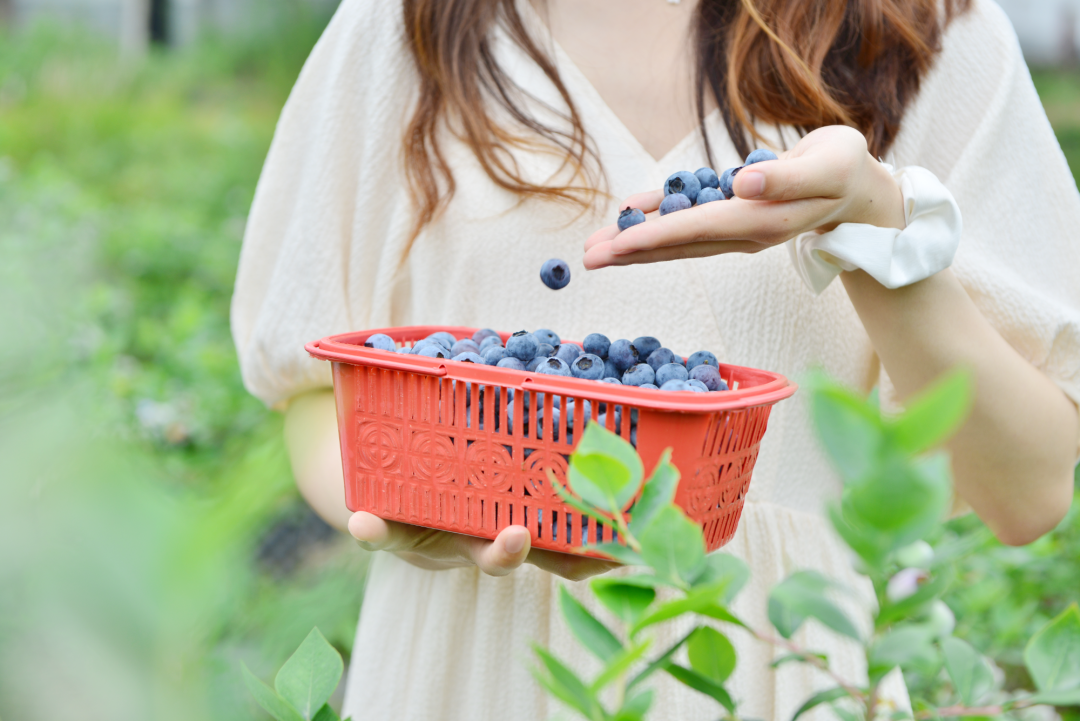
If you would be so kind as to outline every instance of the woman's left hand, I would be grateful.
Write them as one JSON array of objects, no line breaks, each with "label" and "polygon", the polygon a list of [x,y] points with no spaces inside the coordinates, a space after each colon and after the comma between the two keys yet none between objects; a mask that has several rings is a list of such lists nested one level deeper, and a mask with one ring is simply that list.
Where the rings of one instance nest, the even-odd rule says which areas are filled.
[{"label": "woman's left hand", "polygon": [[777,160],[748,165],[735,176],[733,199],[712,202],[660,217],[657,211],[664,195],[662,190],[636,194],[622,203],[619,208],[637,207],[647,214],[647,221],[620,233],[616,224],[597,231],[586,241],[584,263],[587,269],[711,256],[731,252],[754,253],[786,241],[802,233],[817,230],[828,231],[843,223],[860,223],[904,229],[905,221],[902,192],[886,168],[869,154],[864,136],[857,130],[843,126],[830,126],[813,131]]}]

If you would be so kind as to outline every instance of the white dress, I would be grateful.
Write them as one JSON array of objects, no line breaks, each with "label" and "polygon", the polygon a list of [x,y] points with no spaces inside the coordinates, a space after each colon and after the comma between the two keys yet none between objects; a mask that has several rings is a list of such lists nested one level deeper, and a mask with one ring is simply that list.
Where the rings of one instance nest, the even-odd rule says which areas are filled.
[{"label": "white dress", "polygon": [[[404,252],[414,212],[401,168],[400,138],[416,96],[415,69],[404,45],[399,1],[345,0],[308,61],[283,112],[249,216],[232,309],[233,328],[247,388],[270,406],[331,382],[328,365],[308,358],[303,343],[332,333],[395,325],[434,324],[487,326],[502,330],[548,327],[573,340],[597,330],[613,338],[655,335],[678,353],[710,348],[724,361],[778,371],[795,379],[816,364],[854,388],[888,387],[870,342],[839,282],[815,298],[801,283],[783,247],[759,253],[585,272],[581,264],[583,239],[616,216],[619,197],[660,186],[668,174],[706,164],[701,141],[692,133],[659,161],[649,156],[530,13],[535,32],[551,49],[602,160],[611,196],[593,216],[541,201],[522,202],[491,184],[466,147],[447,139],[447,158],[455,169],[458,191],[447,212]],[[1009,22],[992,1],[976,0],[971,11],[949,26],[943,52],[909,110],[888,162],[929,168],[952,190],[964,215],[965,231],[954,270],[985,316],[1020,353],[1080,402],[1080,198],[1031,82]],[[529,641],[538,641],[583,670],[594,661],[572,640],[554,604],[559,579],[526,565],[507,578],[488,577],[471,568],[431,573],[380,553],[372,565],[347,683],[345,711],[357,721],[488,720],[539,721],[559,711],[531,677]],[[724,549],[747,560],[754,575],[735,610],[764,629],[767,589],[796,569],[814,568],[867,596],[869,584],[855,573],[820,512],[841,487],[812,434],[802,393],[774,408],[736,538]],[[729,687],[747,717],[783,720],[828,679],[792,663],[770,672],[773,650],[732,630],[740,665]],[[712,719],[720,715],[714,701],[658,676],[652,719]],[[798,635],[802,644],[828,654],[838,672],[855,680],[866,675],[859,650],[810,624]],[[515,47],[498,42],[499,59],[518,85],[554,102],[553,90]],[[541,263],[552,256],[570,261],[574,279],[566,289],[552,294],[536,278]],[[716,113],[707,119],[720,169],[740,161]],[[548,160],[526,157],[526,166],[540,181],[552,171]],[[907,703],[902,683],[894,675],[889,694],[897,704]],[[656,647],[682,631],[670,627]]]}]

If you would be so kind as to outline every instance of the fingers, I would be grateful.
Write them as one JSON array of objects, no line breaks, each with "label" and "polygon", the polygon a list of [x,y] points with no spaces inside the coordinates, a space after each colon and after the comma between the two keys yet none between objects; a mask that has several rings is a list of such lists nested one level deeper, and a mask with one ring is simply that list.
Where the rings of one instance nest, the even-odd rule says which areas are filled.
[{"label": "fingers", "polygon": [[613,266],[623,266],[707,257],[733,252],[748,253],[757,252],[769,246],[753,241],[732,240],[728,241],[702,241],[648,250],[617,254],[613,253],[610,248],[610,243],[597,246],[587,252],[584,258],[585,267],[590,270]]},{"label": "fingers", "polygon": [[527,562],[543,570],[571,581],[580,581],[608,571],[619,566],[617,563],[564,553],[559,553],[537,549],[529,554]]},{"label": "fingers", "polygon": [[617,225],[613,224],[602,228],[591,235],[585,242],[585,250],[587,251],[594,246],[600,243],[610,242],[620,232]]},{"label": "fingers", "polygon": [[647,214],[658,210],[664,196],[663,190],[654,190],[635,194],[628,197],[619,205],[620,212],[627,208],[637,208]]},{"label": "fingers", "polygon": [[860,157],[829,146],[828,153],[809,151],[801,156],[753,164],[742,169],[734,178],[733,187],[736,196],[743,199],[779,201],[786,201],[809,198],[842,198],[848,193],[849,183]]},{"label": "fingers", "polygon": [[502,530],[494,541],[462,536],[469,558],[484,572],[493,576],[505,576],[524,563],[531,549],[531,534],[525,527],[512,525]]},{"label": "fingers", "polygon": [[[738,200],[718,201],[664,216],[628,229],[612,238],[606,245],[607,251],[615,256],[691,244],[700,244],[716,241],[752,241],[758,244],[771,245],[782,242],[800,233],[823,225],[839,206],[840,201],[812,198],[781,203],[753,202]],[[594,268],[615,263],[600,262],[604,255],[604,243],[596,243],[586,254],[586,268]],[[683,257],[702,257],[699,252]]]}]

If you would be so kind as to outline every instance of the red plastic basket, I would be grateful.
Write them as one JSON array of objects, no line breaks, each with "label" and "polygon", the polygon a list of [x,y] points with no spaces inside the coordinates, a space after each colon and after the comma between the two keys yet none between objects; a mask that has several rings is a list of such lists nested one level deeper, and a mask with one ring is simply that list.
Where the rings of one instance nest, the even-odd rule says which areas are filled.
[{"label": "red plastic basket", "polygon": [[[792,395],[797,387],[780,374],[721,363],[719,372],[732,391],[711,393],[665,392],[375,350],[361,345],[371,333],[384,333],[405,346],[441,330],[460,338],[471,337],[475,328],[422,326],[371,330],[332,336],[306,345],[311,356],[333,362],[333,376],[348,509],[369,512],[389,520],[487,538],[514,523],[530,530],[533,547],[566,552],[612,539],[612,531],[562,503],[550,485],[546,472],[549,467],[563,484],[575,439],[564,416],[553,434],[552,401],[538,409],[537,393],[559,398],[561,408],[574,398],[573,430],[585,428],[585,400],[590,401],[593,421],[603,405],[621,407],[621,428],[615,428],[616,413],[606,413],[607,428],[629,437],[632,411],[638,411],[636,446],[648,474],[667,447],[682,475],[674,501],[703,528],[708,551],[721,547],[734,536],[772,405]],[[506,422],[511,390],[513,394],[513,423]]]}]

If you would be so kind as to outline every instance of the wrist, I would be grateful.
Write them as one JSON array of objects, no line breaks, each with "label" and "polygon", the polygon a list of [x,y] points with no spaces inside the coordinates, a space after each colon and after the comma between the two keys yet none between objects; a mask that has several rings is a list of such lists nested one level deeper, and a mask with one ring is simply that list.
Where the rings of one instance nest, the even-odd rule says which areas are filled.
[{"label": "wrist", "polygon": [[846,222],[864,224],[884,228],[906,229],[906,219],[903,192],[888,166],[867,155],[866,171],[852,200]]}]

